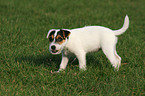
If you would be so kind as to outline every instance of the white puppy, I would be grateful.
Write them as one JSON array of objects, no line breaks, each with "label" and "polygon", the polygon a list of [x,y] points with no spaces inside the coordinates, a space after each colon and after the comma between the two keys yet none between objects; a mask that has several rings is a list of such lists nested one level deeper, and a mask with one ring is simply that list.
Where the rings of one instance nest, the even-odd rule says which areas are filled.
[{"label": "white puppy", "polygon": [[75,54],[79,61],[79,68],[82,70],[86,70],[86,53],[96,51],[101,48],[106,56],[109,60],[114,68],[118,70],[121,64],[121,57],[117,54],[116,50],[117,36],[124,33],[127,29],[129,25],[129,19],[127,15],[126,16],[124,22],[124,24],[122,28],[118,30],[112,30],[108,28],[100,26],[87,26],[82,28],[70,29],[50,29],[47,35],[47,39],[48,37],[50,42],[51,42],[49,48],[50,53],[54,54],[58,54],[62,53],[62,59],[59,70],[56,72],[58,72],[65,69],[67,65],[69,58],[69,53],[73,53]]}]

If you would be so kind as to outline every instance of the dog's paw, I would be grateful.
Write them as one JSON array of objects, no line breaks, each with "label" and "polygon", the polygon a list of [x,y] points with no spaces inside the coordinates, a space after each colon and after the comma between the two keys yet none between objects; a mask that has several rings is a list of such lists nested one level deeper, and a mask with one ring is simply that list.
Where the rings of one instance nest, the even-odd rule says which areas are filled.
[{"label": "dog's paw", "polygon": [[52,72],[52,71],[51,69],[51,74],[53,74],[65,72],[62,68],[60,71],[60,69],[57,71]]},{"label": "dog's paw", "polygon": [[116,72],[119,71],[119,68],[114,68],[115,73]]},{"label": "dog's paw", "polygon": [[51,74],[61,73],[59,72],[61,71],[54,71],[53,73],[51,69]]},{"label": "dog's paw", "polygon": [[119,69],[120,65],[116,65],[118,66],[114,67],[114,71],[119,71]]},{"label": "dog's paw", "polygon": [[82,68],[81,67],[80,72],[83,72],[87,70],[86,68]]}]

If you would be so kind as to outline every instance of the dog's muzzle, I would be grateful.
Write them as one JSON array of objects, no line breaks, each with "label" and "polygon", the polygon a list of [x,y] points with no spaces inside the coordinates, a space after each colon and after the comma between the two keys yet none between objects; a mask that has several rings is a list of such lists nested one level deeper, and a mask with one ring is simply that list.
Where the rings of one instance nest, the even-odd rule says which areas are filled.
[{"label": "dog's muzzle", "polygon": [[51,46],[49,51],[51,52],[49,53],[56,54],[60,54],[61,52],[61,50],[56,50],[56,46],[54,45]]}]

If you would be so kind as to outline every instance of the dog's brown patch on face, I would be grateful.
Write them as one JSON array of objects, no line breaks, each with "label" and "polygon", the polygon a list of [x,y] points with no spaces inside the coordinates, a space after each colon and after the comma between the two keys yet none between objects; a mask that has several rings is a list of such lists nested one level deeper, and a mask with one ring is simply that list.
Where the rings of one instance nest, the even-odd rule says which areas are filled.
[{"label": "dog's brown patch on face", "polygon": [[67,39],[68,39],[69,34],[70,36],[70,32],[66,30],[61,30],[57,32],[57,34],[55,38],[55,42],[59,44],[59,45],[63,44],[66,40]]},{"label": "dog's brown patch on face", "polygon": [[60,41],[62,42],[58,42],[59,45],[63,44],[65,41],[65,40]]},{"label": "dog's brown patch on face", "polygon": [[52,31],[49,36],[49,40],[51,43],[54,39],[54,35],[55,31]]},{"label": "dog's brown patch on face", "polygon": [[65,37],[66,39],[65,33],[66,32],[62,31],[64,39]]},{"label": "dog's brown patch on face", "polygon": [[59,34],[58,34],[55,39],[58,44],[60,45],[65,42],[66,38],[64,38]]}]

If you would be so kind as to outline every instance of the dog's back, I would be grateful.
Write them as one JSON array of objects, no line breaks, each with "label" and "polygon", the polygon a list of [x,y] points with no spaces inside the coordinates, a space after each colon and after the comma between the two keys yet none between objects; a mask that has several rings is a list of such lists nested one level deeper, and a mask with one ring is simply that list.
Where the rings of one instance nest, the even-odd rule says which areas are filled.
[{"label": "dog's back", "polygon": [[86,27],[74,29],[70,30],[71,34],[69,38],[69,40],[67,44],[69,46],[74,45],[71,47],[76,47],[74,46],[81,48],[79,47],[83,47],[84,51],[88,52],[93,51],[97,51],[101,46],[101,41],[105,41],[100,39],[104,39],[106,38],[107,40],[106,36],[112,37],[113,38],[114,36],[112,30],[111,30],[108,28],[100,26],[86,26]]}]

